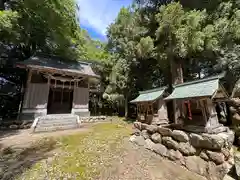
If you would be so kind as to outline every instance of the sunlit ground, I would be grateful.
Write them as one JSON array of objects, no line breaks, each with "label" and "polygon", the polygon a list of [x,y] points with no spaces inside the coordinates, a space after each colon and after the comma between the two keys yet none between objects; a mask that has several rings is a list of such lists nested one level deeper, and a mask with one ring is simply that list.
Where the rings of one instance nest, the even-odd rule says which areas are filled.
[{"label": "sunlit ground", "polygon": [[40,143],[51,146],[54,146],[55,152],[53,156],[38,162],[29,168],[25,170],[25,172],[19,175],[16,179],[61,179],[65,178],[70,179],[82,179],[80,180],[94,179],[99,176],[101,169],[106,167],[111,166],[111,160],[113,156],[121,151],[122,147],[122,142],[125,137],[128,137],[131,131],[131,127],[132,126],[121,120],[116,120],[116,121],[94,125],[89,132],[84,132],[72,135],[57,138],[45,139]]}]

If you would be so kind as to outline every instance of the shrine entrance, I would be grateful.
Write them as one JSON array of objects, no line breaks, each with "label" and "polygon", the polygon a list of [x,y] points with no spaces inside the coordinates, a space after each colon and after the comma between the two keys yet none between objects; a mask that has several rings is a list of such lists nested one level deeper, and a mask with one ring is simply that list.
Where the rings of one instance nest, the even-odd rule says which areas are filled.
[{"label": "shrine entrance", "polygon": [[72,108],[73,96],[73,89],[63,88],[57,88],[51,87],[49,93],[48,104],[47,113],[50,114],[66,114],[71,113]]}]

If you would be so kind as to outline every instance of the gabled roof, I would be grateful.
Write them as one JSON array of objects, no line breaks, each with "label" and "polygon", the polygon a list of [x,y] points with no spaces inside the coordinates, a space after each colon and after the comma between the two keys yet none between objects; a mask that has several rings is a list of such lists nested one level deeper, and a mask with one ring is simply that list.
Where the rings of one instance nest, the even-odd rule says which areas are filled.
[{"label": "gabled roof", "polygon": [[36,54],[28,59],[18,63],[17,64],[18,67],[30,68],[43,69],[54,70],[76,74],[84,75],[92,77],[100,77],[94,73],[91,67],[90,63],[82,62],[76,60],[76,61],[71,60],[67,60],[57,56],[52,55],[40,54]]},{"label": "gabled roof", "polygon": [[[222,73],[221,75],[213,76],[211,77],[198,80],[184,83],[177,85],[174,86],[174,89],[171,95],[170,95],[164,100],[181,99],[198,97],[213,97],[220,89],[223,90],[224,88],[220,85],[219,80],[224,76]],[[224,92],[226,91],[221,91],[225,94],[223,95],[226,96],[228,95]]]},{"label": "gabled roof", "polygon": [[167,87],[160,87],[162,88],[157,88],[149,90],[143,91],[141,91],[139,92],[139,96],[135,99],[129,102],[134,103],[147,102],[154,101],[161,97],[163,94],[166,88]]}]

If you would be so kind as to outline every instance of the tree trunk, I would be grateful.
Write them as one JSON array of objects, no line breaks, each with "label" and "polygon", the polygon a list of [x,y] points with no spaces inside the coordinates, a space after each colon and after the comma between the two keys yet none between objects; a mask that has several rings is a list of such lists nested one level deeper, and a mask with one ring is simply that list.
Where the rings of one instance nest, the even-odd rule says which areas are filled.
[{"label": "tree trunk", "polygon": [[182,60],[178,60],[172,59],[171,64],[172,80],[172,84],[174,85],[183,83],[183,73],[182,64]]},{"label": "tree trunk", "polygon": [[[172,85],[180,84],[183,83],[183,75],[182,62],[180,58],[177,62],[174,56],[173,47],[173,41],[175,40],[173,35],[170,35],[169,43],[168,56],[169,63],[170,69],[170,76],[171,80],[169,83],[171,90],[173,89]],[[179,114],[180,113],[183,106],[183,104],[176,103],[176,100],[173,100],[172,103],[173,111],[172,109],[174,120],[174,122],[177,123]]]},{"label": "tree trunk", "polygon": [[[183,83],[183,75],[182,62],[181,60],[177,60],[177,62],[173,57],[171,61],[171,62],[172,84],[175,85]],[[177,100],[173,100],[174,118],[175,123],[177,123],[180,116],[184,116],[183,111],[183,104],[180,100],[179,103]]]},{"label": "tree trunk", "polygon": [[125,106],[124,104],[125,108],[125,118],[129,117],[128,116],[128,98],[129,97],[125,96]]},{"label": "tree trunk", "polygon": [[5,4],[6,0],[0,0],[0,10],[5,10]]}]

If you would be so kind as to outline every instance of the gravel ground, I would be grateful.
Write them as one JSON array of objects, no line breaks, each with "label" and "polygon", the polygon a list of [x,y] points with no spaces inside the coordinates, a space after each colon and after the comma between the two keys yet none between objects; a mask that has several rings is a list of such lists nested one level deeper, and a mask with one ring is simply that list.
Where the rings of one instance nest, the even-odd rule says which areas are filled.
[{"label": "gravel ground", "polygon": [[[82,132],[91,131],[93,123],[80,129],[61,131],[49,133],[30,134],[29,131],[24,131],[11,135],[3,137],[0,142],[6,147],[9,146],[18,148],[20,147],[27,148],[34,142],[46,137],[57,137],[61,136],[72,137],[66,142],[71,144],[73,140],[73,153],[76,150],[85,146],[88,150],[83,149],[80,153],[96,152],[97,158],[92,159],[95,165],[91,166],[101,172],[97,176],[89,177],[89,173],[96,171],[93,169],[86,172],[87,178],[85,179],[104,180],[206,180],[206,179],[168,160],[163,158],[158,155],[143,148],[135,145],[129,142],[129,135],[126,134],[132,130],[126,130],[126,127],[130,129],[131,125],[122,125],[115,127],[117,129],[95,129],[96,131],[93,138],[87,139],[80,142],[76,141],[78,138],[71,140],[73,136],[68,136],[71,135],[78,134]],[[27,151],[26,158],[24,154],[25,167],[27,163],[27,168],[32,169],[37,162],[44,166],[48,164],[53,167],[58,168],[57,173],[62,167],[56,167],[51,165],[50,159],[54,159],[55,155],[53,154],[59,154],[62,149],[53,150],[48,147],[45,152],[43,147],[39,153],[33,152],[36,150]],[[1,175],[11,172],[12,174],[14,169],[18,170],[18,167],[23,166],[23,160],[17,158],[18,161],[13,161],[12,158],[5,158],[0,161],[0,166],[9,166],[1,169],[6,172]],[[72,157],[68,155],[71,159],[70,165],[74,169],[76,162],[87,162],[84,155],[72,153]],[[58,160],[56,166],[65,166],[59,162]],[[21,179],[28,180],[27,176],[21,176]],[[70,151],[64,151],[64,153],[70,153]],[[84,159],[73,159],[79,157]],[[49,170],[49,166],[44,170],[45,170]],[[7,177],[12,176],[10,173]],[[1,178],[5,180],[9,178]],[[37,179],[40,178],[36,175]],[[77,143],[76,147],[74,143]],[[6,159],[8,162],[6,165]],[[31,176],[35,174],[30,174]],[[117,146],[115,143],[116,140]]]},{"label": "gravel ground", "polygon": [[92,126],[101,123],[106,123],[104,122],[101,122],[97,123],[85,123],[81,124],[81,127],[77,129],[73,129],[57,131],[52,132],[32,133],[31,129],[24,130],[20,130],[6,131],[7,132],[1,131],[0,134],[1,138],[0,139],[0,143],[2,147],[10,147],[10,145],[13,149],[14,147],[21,148],[27,147],[29,146],[34,142],[43,138],[48,137],[56,137],[69,135],[79,133],[88,131]]},{"label": "gravel ground", "polygon": [[163,158],[158,155],[143,148],[135,145],[131,143],[126,139],[124,142],[124,146],[123,153],[114,159],[112,167],[103,171],[99,180],[207,180],[205,178],[187,170],[187,169],[176,164],[168,160]]}]

